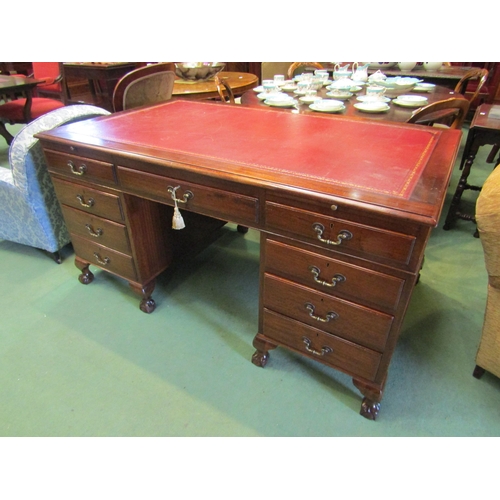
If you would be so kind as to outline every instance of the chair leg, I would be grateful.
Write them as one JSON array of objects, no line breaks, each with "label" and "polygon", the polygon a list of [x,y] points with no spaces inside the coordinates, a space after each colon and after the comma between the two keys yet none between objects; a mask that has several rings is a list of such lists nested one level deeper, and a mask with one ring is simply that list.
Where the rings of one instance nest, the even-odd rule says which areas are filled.
[{"label": "chair leg", "polygon": [[0,135],[4,137],[7,142],[8,145],[10,145],[14,138],[8,131],[4,123],[0,121]]},{"label": "chair leg", "polygon": [[48,256],[58,264],[61,264],[62,262],[62,257],[59,251],[54,252],[44,251]]},{"label": "chair leg", "polygon": [[494,145],[492,149],[487,158],[486,163],[494,163],[495,157],[498,152],[500,148],[500,145],[496,144],[498,145]]}]

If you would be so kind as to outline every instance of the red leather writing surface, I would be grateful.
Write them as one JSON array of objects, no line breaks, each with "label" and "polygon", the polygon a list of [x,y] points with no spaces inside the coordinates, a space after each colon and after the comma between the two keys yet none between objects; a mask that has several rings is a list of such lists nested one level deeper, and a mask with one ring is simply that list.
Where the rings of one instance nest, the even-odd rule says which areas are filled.
[{"label": "red leather writing surface", "polygon": [[[405,198],[409,197],[437,142],[440,132],[431,128],[425,129],[389,123],[341,119],[320,115],[304,115],[210,103],[185,101],[172,101],[163,105],[108,117],[82,130],[85,135],[92,133],[105,140],[136,145],[186,154],[192,157],[216,159],[230,165],[247,165],[253,168],[286,173],[297,177],[318,179],[341,185]],[[79,124],[73,124],[78,132]]]}]

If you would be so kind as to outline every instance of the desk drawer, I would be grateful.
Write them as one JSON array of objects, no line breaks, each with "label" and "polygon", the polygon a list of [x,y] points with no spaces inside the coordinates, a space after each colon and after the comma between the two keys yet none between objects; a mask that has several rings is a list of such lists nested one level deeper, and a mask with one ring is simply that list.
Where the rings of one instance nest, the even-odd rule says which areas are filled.
[{"label": "desk drawer", "polygon": [[312,326],[375,350],[383,352],[393,321],[393,316],[337,298],[271,275],[265,274],[264,281],[263,303],[264,307]]},{"label": "desk drawer", "polygon": [[339,369],[353,376],[361,377],[367,380],[374,380],[381,360],[381,354],[342,339],[278,314],[265,310],[263,317],[263,335],[277,341],[279,343],[319,361]]},{"label": "desk drawer", "polygon": [[319,291],[337,296],[388,312],[393,313],[397,307],[405,280],[377,272],[358,266],[346,263],[334,258],[328,258],[316,253],[293,247],[283,243],[267,239],[265,251],[265,271],[313,288]]},{"label": "desk drawer", "polygon": [[[416,238],[412,236],[360,224],[274,203],[266,202],[266,223],[268,228],[284,232],[308,242],[341,252],[352,254],[369,260],[373,259],[396,262],[405,266],[409,264]],[[341,234],[349,235],[347,239],[338,239]]]},{"label": "desk drawer", "polygon": [[98,215],[119,222],[124,220],[124,216],[119,196],[94,189],[78,184],[64,181],[57,178],[53,178],[53,183],[60,203],[66,205],[82,210],[88,213]]},{"label": "desk drawer", "polygon": [[97,266],[107,271],[120,276],[131,281],[137,281],[137,275],[132,257],[103,246],[88,240],[72,234],[72,243],[77,256],[93,265]]},{"label": "desk drawer", "polygon": [[126,254],[131,254],[127,231],[125,225],[121,224],[99,217],[69,207],[63,206],[63,210],[66,223],[71,234],[75,234],[79,236],[90,240],[103,246],[105,246]]},{"label": "desk drawer", "polygon": [[118,166],[117,171],[120,185],[124,190],[156,200],[169,205],[174,205],[172,197],[168,190],[180,186],[176,192],[176,198],[182,200],[185,195],[190,195],[186,203],[179,203],[179,209],[189,210],[219,219],[233,222],[254,227],[258,221],[258,199],[232,192],[217,189],[135,170]]},{"label": "desk drawer", "polygon": [[100,182],[109,185],[116,185],[116,178],[113,164],[74,155],[67,153],[62,153],[49,150],[45,150],[45,155],[49,166],[48,170],[78,180],[93,182]]}]

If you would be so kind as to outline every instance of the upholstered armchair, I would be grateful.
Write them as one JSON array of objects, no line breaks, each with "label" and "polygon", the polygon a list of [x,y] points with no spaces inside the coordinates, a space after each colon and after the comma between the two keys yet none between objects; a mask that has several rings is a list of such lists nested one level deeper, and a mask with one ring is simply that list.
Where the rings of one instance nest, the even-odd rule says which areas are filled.
[{"label": "upholstered armchair", "polygon": [[500,167],[496,167],[485,182],[476,203],[476,221],[482,246],[483,246],[486,269],[488,276],[488,286],[487,299],[482,334],[476,358],[476,366],[474,372],[475,378],[480,378],[486,370],[500,378]]},{"label": "upholstered armchair", "polygon": [[75,105],[64,107],[48,113],[24,126],[14,139],[9,149],[9,159],[10,169],[0,167],[0,239],[31,246],[46,251],[56,262],[61,263],[60,251],[70,240],[47,168],[41,145],[34,135],[43,131],[49,130],[68,123],[108,114],[109,112],[101,108],[89,105]]}]

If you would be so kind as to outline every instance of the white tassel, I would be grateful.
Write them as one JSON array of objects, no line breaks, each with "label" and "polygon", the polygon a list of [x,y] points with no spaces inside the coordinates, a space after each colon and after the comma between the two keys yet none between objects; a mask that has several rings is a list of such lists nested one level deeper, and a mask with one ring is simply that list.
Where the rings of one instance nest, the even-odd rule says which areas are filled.
[{"label": "white tassel", "polygon": [[182,216],[177,206],[175,206],[173,215],[172,224],[172,228],[176,230],[179,230],[185,228],[185,224]]},{"label": "white tassel", "polygon": [[176,190],[180,187],[178,186],[171,191],[171,195],[174,202],[174,210],[172,222],[172,228],[176,230],[179,230],[185,228],[185,224],[182,216],[178,208],[176,196]]}]

